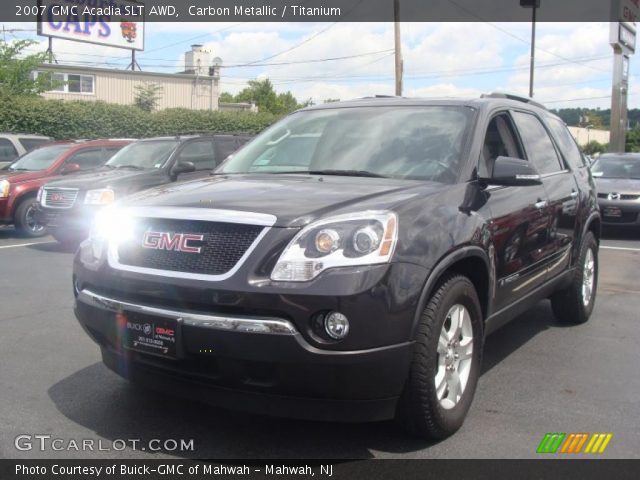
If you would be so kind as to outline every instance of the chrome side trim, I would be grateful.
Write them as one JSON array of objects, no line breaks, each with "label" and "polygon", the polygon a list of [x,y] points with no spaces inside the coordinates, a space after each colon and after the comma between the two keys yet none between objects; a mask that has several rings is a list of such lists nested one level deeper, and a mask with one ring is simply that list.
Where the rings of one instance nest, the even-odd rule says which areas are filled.
[{"label": "chrome side trim", "polygon": [[126,265],[119,262],[118,244],[110,243],[108,249],[108,262],[110,267],[118,270],[157,276],[207,281],[223,281],[233,276],[242,266],[246,260],[275,223],[278,218],[274,215],[240,211],[202,208],[162,207],[128,207],[120,210],[125,214],[133,217],[174,219],[185,220],[196,220],[253,225],[265,227],[256,238],[233,268],[226,273],[218,275],[200,274],[148,268]]},{"label": "chrome side trim", "polygon": [[87,289],[84,289],[78,293],[77,301],[96,308],[113,312],[132,311],[152,315],[177,319],[181,319],[184,325],[210,329],[246,333],[281,335],[298,335],[297,330],[291,322],[283,319],[268,317],[244,317],[211,315],[177,311],[135,304],[106,297],[95,293]]}]

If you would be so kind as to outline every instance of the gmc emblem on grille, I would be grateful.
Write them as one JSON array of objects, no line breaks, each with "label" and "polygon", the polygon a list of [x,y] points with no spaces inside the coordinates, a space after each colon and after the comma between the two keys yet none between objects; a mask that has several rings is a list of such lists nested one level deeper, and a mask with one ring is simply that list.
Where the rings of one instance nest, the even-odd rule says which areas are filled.
[{"label": "gmc emblem on grille", "polygon": [[189,246],[189,242],[197,241],[201,241],[204,239],[204,235],[178,233],[146,231],[144,235],[143,242],[143,247],[146,248],[160,250],[175,251],[189,253],[201,253],[202,247]]},{"label": "gmc emblem on grille", "polygon": [[63,194],[58,193],[55,193],[51,194],[51,201],[60,201],[64,200],[64,198]]}]

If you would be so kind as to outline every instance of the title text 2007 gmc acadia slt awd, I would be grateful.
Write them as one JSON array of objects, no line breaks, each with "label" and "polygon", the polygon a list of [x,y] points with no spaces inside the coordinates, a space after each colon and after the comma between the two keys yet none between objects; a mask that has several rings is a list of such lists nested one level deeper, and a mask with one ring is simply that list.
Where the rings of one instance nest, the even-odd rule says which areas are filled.
[{"label": "title text 2007 gmc acadia slt awd", "polygon": [[193,397],[222,406],[291,417],[352,421],[396,418],[414,433],[438,439],[457,431],[469,409],[479,375],[484,335],[548,296],[559,321],[581,324],[590,317],[596,296],[600,221],[592,178],[572,137],[561,120],[533,102],[498,93],[469,101],[377,98],[312,107],[290,115],[255,139],[218,168],[210,178],[166,186],[138,194],[104,211],[75,258],[74,279],[77,317],[89,335],[100,345],[105,365],[129,379],[171,393]]}]

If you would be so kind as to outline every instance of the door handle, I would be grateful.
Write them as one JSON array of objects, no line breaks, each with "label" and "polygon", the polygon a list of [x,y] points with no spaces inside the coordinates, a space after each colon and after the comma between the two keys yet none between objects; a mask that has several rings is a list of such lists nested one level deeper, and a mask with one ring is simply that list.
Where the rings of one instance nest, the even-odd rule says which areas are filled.
[{"label": "door handle", "polygon": [[574,190],[572,190],[571,197],[572,198],[577,198],[578,196],[578,192]]},{"label": "door handle", "polygon": [[537,209],[542,209],[547,206],[547,201],[545,200],[539,200],[538,202],[534,204]]}]

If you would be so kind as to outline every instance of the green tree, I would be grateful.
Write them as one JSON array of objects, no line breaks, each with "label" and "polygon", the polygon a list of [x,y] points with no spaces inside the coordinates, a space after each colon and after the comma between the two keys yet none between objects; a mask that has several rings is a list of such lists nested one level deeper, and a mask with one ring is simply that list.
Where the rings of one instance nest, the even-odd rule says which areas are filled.
[{"label": "green tree", "polygon": [[154,83],[147,83],[143,85],[137,85],[135,88],[136,91],[134,100],[134,104],[143,111],[150,112],[156,109],[159,101],[162,95],[163,89],[161,86]]},{"label": "green tree", "polygon": [[259,111],[271,113],[277,115],[287,114],[309,104],[310,100],[306,103],[300,104],[291,92],[277,94],[270,80],[266,79],[263,80],[253,80],[248,82],[249,86],[233,97],[233,101],[244,103],[253,103],[258,106]]},{"label": "green tree", "polygon": [[219,102],[224,103],[233,103],[236,101],[235,100],[234,96],[230,93],[226,92],[222,92],[219,97]]},{"label": "green tree", "polygon": [[605,153],[607,149],[607,145],[598,142],[594,140],[585,145],[582,149],[585,154],[591,156],[597,153]]},{"label": "green tree", "polygon": [[625,148],[626,152],[640,152],[640,128],[636,127],[626,133],[626,141]]},{"label": "green tree", "polygon": [[4,97],[27,96],[35,96],[54,87],[50,74],[44,74],[34,75],[40,65],[47,61],[47,52],[42,52],[27,54],[26,50],[37,43],[29,40],[18,40],[11,42],[0,41],[0,96]]},{"label": "green tree", "polygon": [[277,95],[269,79],[263,80],[253,80],[248,82],[249,86],[236,95],[235,100],[239,102],[253,103],[258,106],[259,110],[263,111],[272,112],[276,109]]}]

